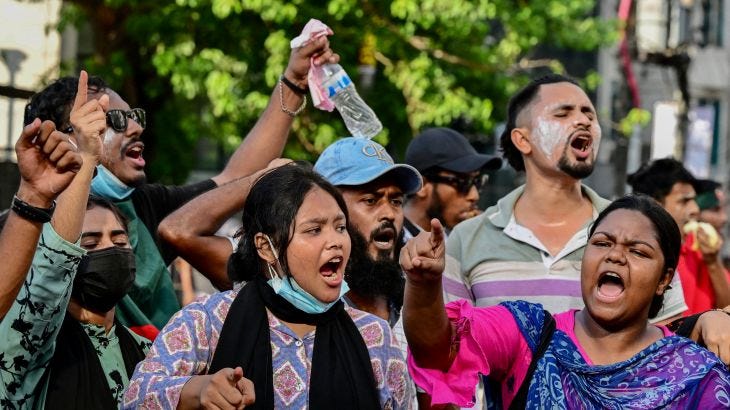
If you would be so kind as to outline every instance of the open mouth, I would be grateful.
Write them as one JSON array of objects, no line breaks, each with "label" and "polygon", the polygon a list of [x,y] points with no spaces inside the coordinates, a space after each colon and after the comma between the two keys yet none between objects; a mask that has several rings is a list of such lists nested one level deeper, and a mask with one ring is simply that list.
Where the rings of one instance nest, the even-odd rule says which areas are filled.
[{"label": "open mouth", "polygon": [[613,272],[606,272],[599,277],[598,282],[598,293],[606,298],[610,299],[614,299],[620,296],[623,292],[625,288],[623,280],[619,275]]},{"label": "open mouth", "polygon": [[128,145],[124,155],[128,158],[132,159],[139,167],[144,167],[145,163],[143,156],[145,146],[143,142],[138,141],[132,143]]},{"label": "open mouth", "polygon": [[380,249],[390,249],[393,247],[395,239],[395,230],[388,228],[377,231],[379,232],[373,236],[373,242],[376,247]]},{"label": "open mouth", "polygon": [[144,150],[144,144],[140,142],[138,143],[134,143],[130,146],[128,148],[125,153],[126,156],[135,159],[141,158]]},{"label": "open mouth", "polygon": [[590,135],[585,133],[581,133],[573,138],[570,144],[572,148],[578,151],[583,153],[587,152],[592,145],[592,139]]},{"label": "open mouth", "polygon": [[342,265],[344,260],[342,256],[337,256],[332,258],[320,267],[320,273],[327,279],[332,280],[336,280],[338,275],[337,274],[340,269]]}]

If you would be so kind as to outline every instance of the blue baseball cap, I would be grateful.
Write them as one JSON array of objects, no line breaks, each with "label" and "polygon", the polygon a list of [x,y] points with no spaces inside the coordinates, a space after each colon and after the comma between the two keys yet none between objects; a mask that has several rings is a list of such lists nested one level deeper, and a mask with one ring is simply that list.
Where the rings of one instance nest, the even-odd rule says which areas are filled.
[{"label": "blue baseball cap", "polygon": [[410,165],[404,164],[396,164],[383,146],[369,139],[348,137],[339,140],[327,147],[320,156],[314,166],[314,170],[335,186],[357,186],[369,183],[385,175],[392,176],[396,183],[400,187],[404,194],[413,194],[422,188],[422,179],[420,173]]}]

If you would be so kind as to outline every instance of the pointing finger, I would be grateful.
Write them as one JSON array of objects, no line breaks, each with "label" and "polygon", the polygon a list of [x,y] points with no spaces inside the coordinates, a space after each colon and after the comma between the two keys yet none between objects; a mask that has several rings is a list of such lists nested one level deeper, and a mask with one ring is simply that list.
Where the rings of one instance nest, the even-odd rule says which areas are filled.
[{"label": "pointing finger", "polygon": [[431,229],[430,242],[434,250],[440,246],[444,241],[444,232],[443,227],[441,223],[436,217],[431,220]]},{"label": "pointing finger", "polygon": [[88,75],[85,70],[81,70],[79,77],[78,86],[76,95],[72,109],[72,111],[79,109],[82,105],[86,103],[87,99],[88,87]]}]

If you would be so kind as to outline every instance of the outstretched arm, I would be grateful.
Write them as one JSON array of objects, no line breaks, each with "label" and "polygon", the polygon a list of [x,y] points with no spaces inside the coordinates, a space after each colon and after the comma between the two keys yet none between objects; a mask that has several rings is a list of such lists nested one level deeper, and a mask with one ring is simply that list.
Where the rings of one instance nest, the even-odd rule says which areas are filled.
[{"label": "outstretched arm", "polygon": [[88,74],[82,70],[79,76],[77,92],[70,114],[70,122],[74,131],[73,135],[70,137],[76,144],[83,163],[76,176],[66,190],[59,196],[57,209],[53,216],[52,225],[59,236],[71,243],[75,243],[80,237],[92,178],[100,157],[102,146],[101,137],[106,129],[106,112],[109,102],[109,98],[106,94],[97,100],[88,98]]},{"label": "outstretched arm", "polygon": [[[282,105],[293,111],[302,104],[304,96],[298,94],[279,82],[273,90],[267,107],[257,122],[237,149],[222,172],[213,178],[217,185],[222,185],[235,179],[243,177],[263,168],[272,160],[281,156],[294,118],[282,110]],[[308,87],[307,77],[312,59],[315,65],[320,65],[339,62],[339,56],[329,48],[329,40],[324,36],[311,41],[303,46],[292,50],[284,76],[296,85],[302,88]]]},{"label": "outstretched arm", "polygon": [[445,263],[445,249],[443,227],[437,219],[432,219],[431,224],[431,232],[422,232],[416,237],[410,240],[400,252],[400,265],[406,273],[406,281],[403,314],[405,333],[413,358],[420,367],[437,369],[447,371],[453,360],[451,349],[451,339],[454,331],[445,311],[441,281]]},{"label": "outstretched arm", "polygon": [[227,219],[243,208],[251,187],[260,176],[269,171],[291,161],[283,159],[278,159],[271,162],[268,167],[249,176],[238,179],[228,183],[195,198],[165,218],[160,224],[158,230],[160,237],[171,245],[179,255],[209,279],[217,289],[231,289],[231,284],[227,274],[227,261],[233,251],[230,240],[214,235]]}]

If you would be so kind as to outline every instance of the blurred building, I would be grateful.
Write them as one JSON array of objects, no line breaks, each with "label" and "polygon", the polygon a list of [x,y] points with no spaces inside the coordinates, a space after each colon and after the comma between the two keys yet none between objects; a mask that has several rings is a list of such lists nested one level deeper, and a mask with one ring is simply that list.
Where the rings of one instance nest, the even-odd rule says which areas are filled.
[{"label": "blurred building", "polygon": [[[607,19],[618,19],[624,28],[624,38],[614,47],[600,51],[598,66],[602,79],[597,95],[597,108],[603,119],[604,140],[600,152],[602,162],[592,180],[600,179],[599,190],[604,196],[624,194],[626,173],[634,171],[642,162],[671,155],[680,160],[698,177],[715,179],[729,186],[728,163],[730,155],[728,148],[728,124],[730,108],[730,44],[730,24],[726,24],[730,15],[730,2],[722,0],[605,0],[600,2],[602,16]],[[622,135],[615,127],[631,108],[641,108],[651,114],[651,121],[643,127],[635,127],[630,136]]]},{"label": "blurred building", "polygon": [[70,24],[60,34],[58,29],[61,19],[63,2],[59,0],[38,0],[34,1],[0,0],[0,81],[0,209],[7,208],[17,187],[19,178],[13,148],[23,125],[25,105],[29,97],[50,81],[58,77],[62,66],[73,68],[85,47],[89,48]]}]

